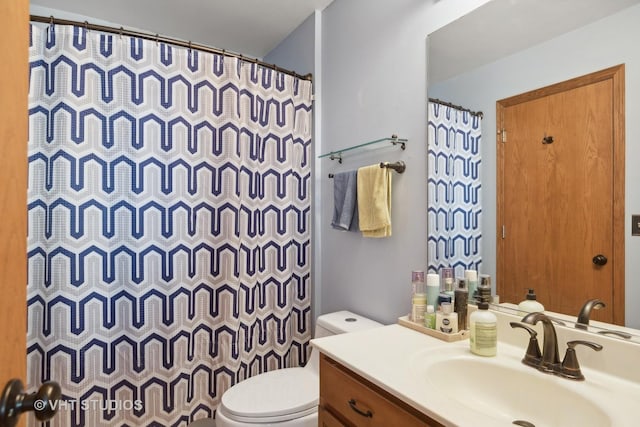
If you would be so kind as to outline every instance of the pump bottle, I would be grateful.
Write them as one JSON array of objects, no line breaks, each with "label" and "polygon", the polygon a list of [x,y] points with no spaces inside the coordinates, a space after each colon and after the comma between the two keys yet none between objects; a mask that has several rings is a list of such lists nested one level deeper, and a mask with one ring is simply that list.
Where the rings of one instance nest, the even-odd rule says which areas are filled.
[{"label": "pump bottle", "polygon": [[478,305],[478,310],[474,311],[470,316],[470,349],[472,353],[482,356],[495,356],[497,353],[497,319],[495,315],[488,310],[489,304],[481,301]]},{"label": "pump bottle", "polygon": [[536,300],[536,295],[533,289],[529,288],[524,300],[518,304],[518,309],[521,315],[533,312],[544,312],[544,306]]}]

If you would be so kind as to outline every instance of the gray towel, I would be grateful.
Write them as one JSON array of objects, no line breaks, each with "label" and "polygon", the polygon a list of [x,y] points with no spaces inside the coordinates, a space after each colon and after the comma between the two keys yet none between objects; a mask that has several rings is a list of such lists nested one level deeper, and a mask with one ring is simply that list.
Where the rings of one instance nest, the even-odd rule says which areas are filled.
[{"label": "gray towel", "polygon": [[346,231],[359,231],[357,205],[357,170],[344,172],[334,174],[334,212],[331,224],[334,229]]}]

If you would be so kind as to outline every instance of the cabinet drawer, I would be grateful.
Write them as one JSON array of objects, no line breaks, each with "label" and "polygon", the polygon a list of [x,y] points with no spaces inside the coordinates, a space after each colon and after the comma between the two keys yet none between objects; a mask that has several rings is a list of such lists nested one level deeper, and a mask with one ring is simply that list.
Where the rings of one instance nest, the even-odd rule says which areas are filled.
[{"label": "cabinet drawer", "polygon": [[321,405],[320,405],[318,409],[318,417],[319,421],[318,423],[318,427],[346,427],[341,421],[336,418],[327,410]]},{"label": "cabinet drawer", "polygon": [[435,422],[425,415],[393,396],[389,393],[356,374],[324,355],[321,355],[320,368],[320,387],[321,405],[338,418],[354,426],[378,427],[400,426],[404,427],[425,426],[437,426],[441,425]]}]

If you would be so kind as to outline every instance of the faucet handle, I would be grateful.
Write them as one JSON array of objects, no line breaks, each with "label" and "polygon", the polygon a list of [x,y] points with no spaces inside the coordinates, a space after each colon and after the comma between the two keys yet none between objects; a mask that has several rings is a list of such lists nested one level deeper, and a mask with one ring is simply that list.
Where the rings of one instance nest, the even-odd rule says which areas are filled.
[{"label": "faucet handle", "polygon": [[600,351],[604,348],[599,344],[587,341],[579,340],[567,342],[567,348],[561,369],[561,375],[569,379],[584,380],[584,376],[581,372],[575,349],[576,345],[584,345],[596,351]]},{"label": "faucet handle", "polygon": [[617,336],[624,339],[631,339],[632,335],[625,332],[618,331],[612,330],[602,330],[597,332],[598,334],[607,335],[612,335]]},{"label": "faucet handle", "polygon": [[521,328],[526,330],[530,334],[530,338],[528,346],[524,358],[521,360],[524,364],[538,368],[542,357],[537,338],[537,331],[530,327],[521,323],[517,322],[510,322],[510,326],[513,328]]}]

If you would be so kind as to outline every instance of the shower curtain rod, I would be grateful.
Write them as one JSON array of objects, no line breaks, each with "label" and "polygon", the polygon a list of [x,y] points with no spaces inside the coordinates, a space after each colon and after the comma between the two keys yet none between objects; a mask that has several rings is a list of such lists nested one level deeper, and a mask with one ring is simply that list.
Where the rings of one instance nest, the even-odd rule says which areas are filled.
[{"label": "shower curtain rod", "polygon": [[87,30],[94,30],[114,34],[130,36],[158,42],[167,43],[178,46],[210,53],[218,54],[239,59],[248,63],[253,63],[275,71],[284,73],[300,79],[312,81],[312,74],[301,75],[293,71],[282,68],[274,64],[268,64],[257,59],[221,49],[198,44],[187,41],[171,38],[155,34],[146,33],[127,29],[107,26],[78,21],[55,18],[53,16],[47,17],[35,15],[30,15],[30,20],[35,22],[83,27]]},{"label": "shower curtain rod", "polygon": [[428,98],[429,102],[432,102],[437,103],[441,105],[450,107],[455,108],[459,110],[468,112],[472,115],[477,116],[481,118],[483,118],[483,112],[480,111],[476,112],[458,105],[447,102],[434,98]]}]

